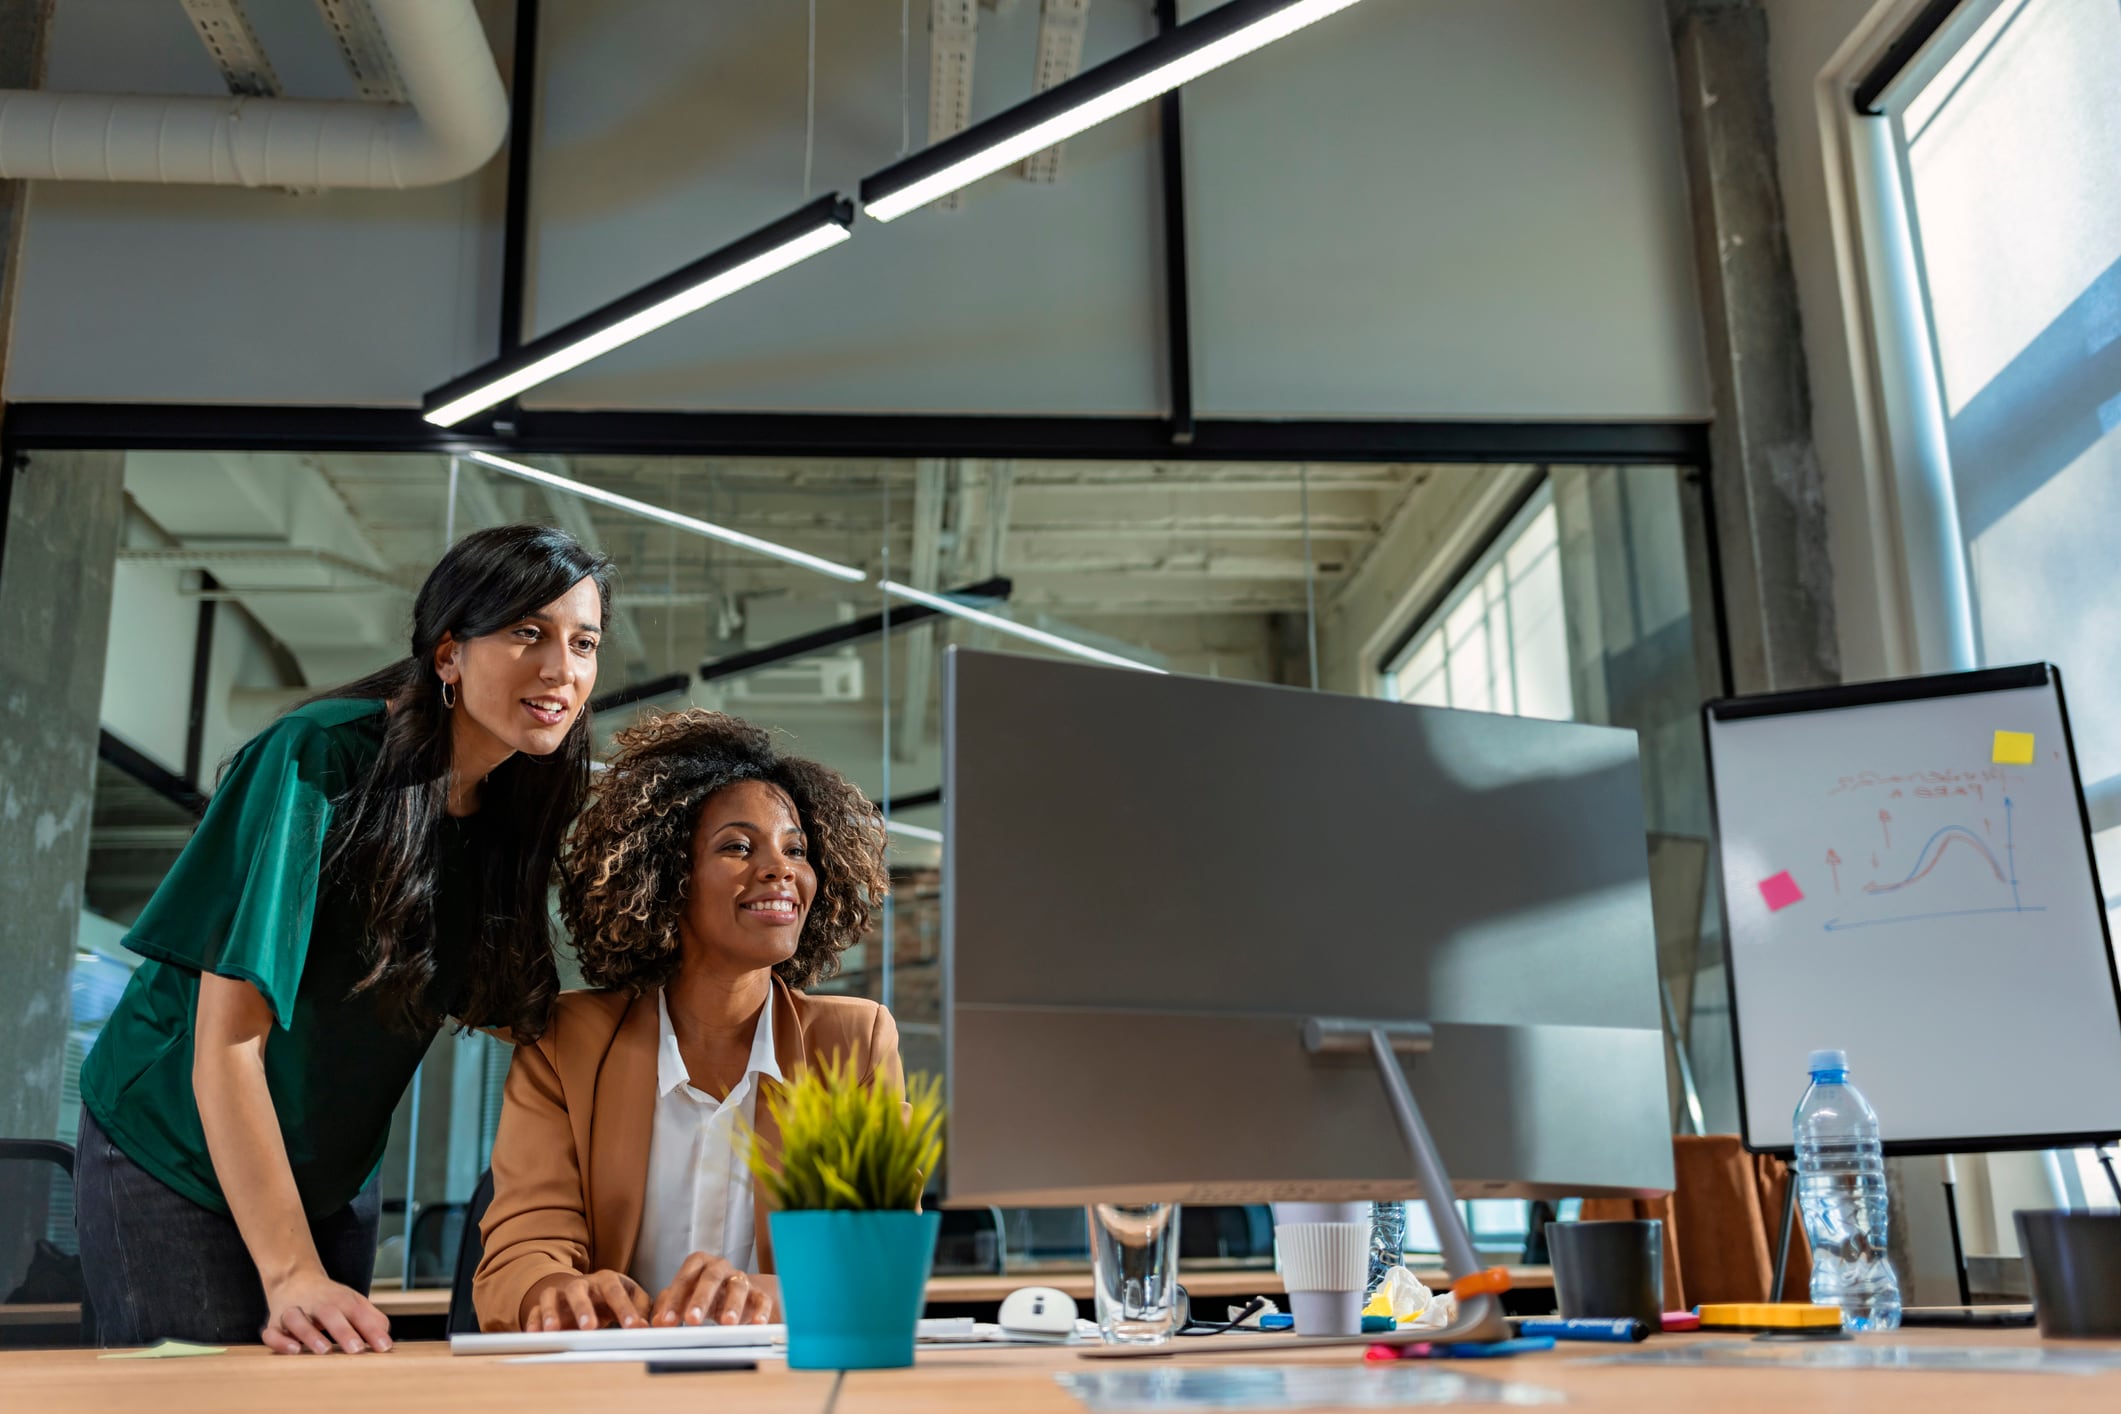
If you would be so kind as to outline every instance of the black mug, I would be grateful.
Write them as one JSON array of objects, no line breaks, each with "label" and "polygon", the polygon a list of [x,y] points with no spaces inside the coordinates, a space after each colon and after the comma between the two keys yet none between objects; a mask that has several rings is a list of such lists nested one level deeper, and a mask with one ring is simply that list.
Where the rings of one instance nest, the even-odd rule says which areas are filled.
[{"label": "black mug", "polygon": [[1663,1310],[1663,1223],[1653,1220],[1550,1222],[1545,1228],[1560,1315],[1567,1319],[1632,1319],[1644,1322],[1653,1333],[1661,1329]]},{"label": "black mug", "polygon": [[2043,1337],[2121,1337],[2121,1214],[2022,1209],[2014,1214],[2021,1247],[2028,1269],[2037,1323]]}]

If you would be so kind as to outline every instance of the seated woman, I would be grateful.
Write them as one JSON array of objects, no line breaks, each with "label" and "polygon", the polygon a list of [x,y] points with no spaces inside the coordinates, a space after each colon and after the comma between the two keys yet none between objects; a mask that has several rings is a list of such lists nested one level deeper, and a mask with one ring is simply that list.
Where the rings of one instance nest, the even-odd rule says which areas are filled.
[{"label": "seated woman", "polygon": [[624,730],[560,861],[560,906],[591,990],[563,993],[541,1038],[516,1050],[492,1157],[494,1196],[480,1226],[485,1248],[473,1291],[482,1329],[493,1331],[769,1321],[777,1317],[768,1221],[738,1146],[746,1121],[770,1144],[776,1135],[759,1092],[836,1053],[856,1060],[865,1075],[902,1084],[896,1026],[887,1010],[863,998],[807,995],[800,989],[834,974],[842,951],[861,937],[888,889],[880,813],[850,782],[820,764],[777,754],[766,732],[724,714],[688,709]]}]

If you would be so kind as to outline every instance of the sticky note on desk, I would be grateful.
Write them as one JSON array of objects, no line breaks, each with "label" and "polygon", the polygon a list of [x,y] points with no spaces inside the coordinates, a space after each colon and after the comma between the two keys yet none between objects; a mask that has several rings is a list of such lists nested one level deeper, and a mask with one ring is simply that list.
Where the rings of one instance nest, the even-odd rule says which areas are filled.
[{"label": "sticky note on desk", "polygon": [[165,1339],[148,1348],[107,1353],[98,1358],[119,1360],[176,1358],[227,1354],[225,1347],[198,1344],[182,1341]]},{"label": "sticky note on desk", "polygon": [[2035,759],[2035,733],[2003,730],[1996,730],[1993,738],[1992,761],[1999,764],[2032,765]]},{"label": "sticky note on desk", "polygon": [[1761,881],[1758,887],[1770,912],[1775,912],[1803,900],[1804,894],[1789,872],[1785,870]]}]

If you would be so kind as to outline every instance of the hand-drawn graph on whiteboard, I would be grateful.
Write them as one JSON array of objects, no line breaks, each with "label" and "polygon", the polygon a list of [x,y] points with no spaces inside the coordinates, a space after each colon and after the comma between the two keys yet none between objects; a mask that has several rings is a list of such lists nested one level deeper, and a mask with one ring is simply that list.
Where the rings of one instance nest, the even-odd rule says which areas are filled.
[{"label": "hand-drawn graph on whiteboard", "polygon": [[2059,671],[2033,666],[1716,702],[1705,707],[1742,1119],[1750,1147],[1785,1152],[1809,1049],[1845,1048],[1897,1152],[2062,1144],[2061,1136],[2121,1133],[2121,988],[2072,753]]},{"label": "hand-drawn graph on whiteboard", "polygon": [[[1954,783],[1931,786],[1938,794],[1908,798],[1908,785],[1840,780],[1831,794],[1859,798],[1869,791],[1884,790],[1886,802],[1871,819],[1859,819],[1847,829],[1853,848],[1845,855],[1837,842],[1829,842],[1824,857],[1836,903],[1835,912],[1819,925],[1827,932],[1954,918],[2046,912],[2045,905],[2027,898],[2018,870],[2014,790],[2026,789],[2025,768],[1995,765],[1970,772],[1932,771],[1923,774],[1934,780],[1954,776]],[[1924,837],[1920,827],[1933,819],[1945,820]],[[1894,843],[1894,823],[1900,824],[1900,846]],[[1860,886],[1843,889],[1844,873],[1852,885],[1860,878]],[[1869,844],[1868,870],[1861,857]]]}]

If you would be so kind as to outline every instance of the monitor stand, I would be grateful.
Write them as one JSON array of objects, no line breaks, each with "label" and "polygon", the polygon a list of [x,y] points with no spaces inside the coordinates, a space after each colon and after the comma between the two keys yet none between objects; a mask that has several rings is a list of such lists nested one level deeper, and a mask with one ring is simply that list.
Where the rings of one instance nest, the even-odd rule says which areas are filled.
[{"label": "monitor stand", "polygon": [[[1400,1065],[1400,1054],[1426,1054],[1433,1046],[1433,1031],[1426,1023],[1313,1017],[1303,1023],[1304,1048],[1312,1054],[1369,1052],[1376,1063],[1439,1238],[1446,1270],[1454,1285],[1485,1275],[1455,1203],[1453,1188]],[[1158,1345],[1090,1346],[1078,1352],[1088,1359],[1133,1359],[1323,1347],[1508,1341],[1513,1333],[1505,1317],[1499,1293],[1508,1283],[1502,1272],[1487,1291],[1459,1295],[1456,1318],[1446,1327],[1348,1336],[1276,1337],[1236,1334],[1197,1340],[1178,1339]]]},{"label": "monitor stand", "polygon": [[[1427,1054],[1433,1047],[1433,1030],[1427,1023],[1314,1017],[1303,1023],[1304,1048],[1313,1055],[1367,1051],[1375,1062],[1440,1242],[1445,1268],[1454,1285],[1483,1272],[1482,1267],[1454,1199],[1454,1189],[1406,1079],[1399,1056]],[[1504,1317],[1498,1292],[1462,1296],[1457,1317],[1446,1329],[1366,1337],[1365,1343],[1389,1343],[1396,1340],[1492,1341],[1509,1339],[1512,1333]]]}]

